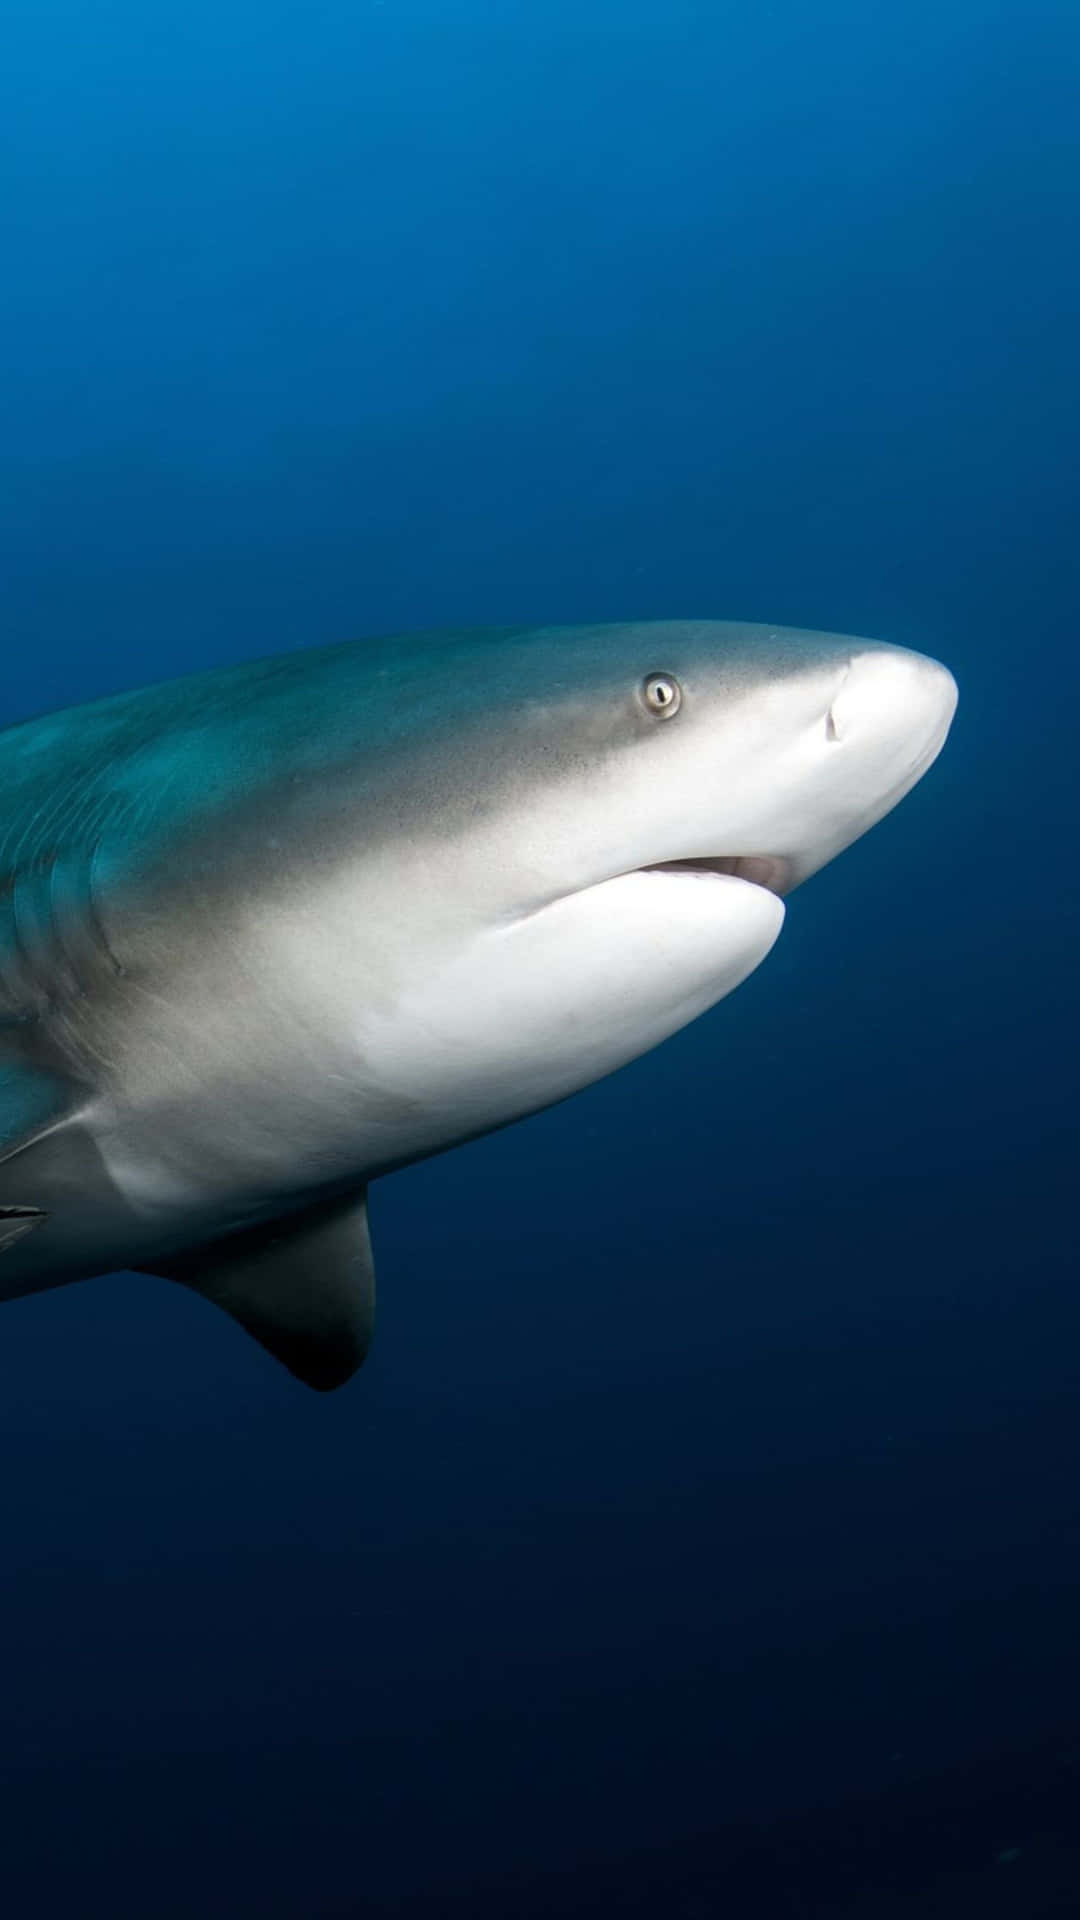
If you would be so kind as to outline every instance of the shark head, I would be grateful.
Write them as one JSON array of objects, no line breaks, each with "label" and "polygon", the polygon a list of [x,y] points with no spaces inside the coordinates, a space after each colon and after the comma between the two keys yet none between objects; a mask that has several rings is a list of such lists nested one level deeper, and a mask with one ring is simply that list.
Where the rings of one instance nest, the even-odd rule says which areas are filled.
[{"label": "shark head", "polygon": [[[356,1036],[368,1073],[432,1122],[427,1150],[544,1106],[642,1053],[725,996],[763,960],[782,928],[785,895],[881,819],[927,770],[945,740],[956,702],[954,679],[937,661],[901,648],[841,636],[715,622],[659,622],[460,637],[426,660],[424,703],[408,698],[413,657],[399,653],[386,669],[387,767],[399,798],[380,883],[397,904],[379,922],[397,928],[386,991],[361,1016]],[[368,873],[381,871],[377,848]]]},{"label": "shark head", "polygon": [[496,871],[512,911],[642,869],[678,863],[736,876],[783,895],[854,841],[902,798],[941,750],[956,704],[956,683],[940,663],[906,649],[831,635],[712,622],[543,630],[521,637],[494,662],[481,724],[455,737],[456,764],[474,755],[472,797],[493,812],[500,845]]}]

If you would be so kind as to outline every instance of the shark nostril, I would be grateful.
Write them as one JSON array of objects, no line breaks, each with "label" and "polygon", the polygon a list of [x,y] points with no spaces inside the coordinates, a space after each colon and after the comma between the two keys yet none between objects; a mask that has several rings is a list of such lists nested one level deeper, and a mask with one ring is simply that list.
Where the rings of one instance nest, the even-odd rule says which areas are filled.
[{"label": "shark nostril", "polygon": [[837,742],[843,738],[844,730],[842,723],[837,720],[837,705],[841,701],[852,671],[853,662],[849,660],[844,667],[838,684],[834,689],[833,696],[825,716],[825,736],[828,741]]}]

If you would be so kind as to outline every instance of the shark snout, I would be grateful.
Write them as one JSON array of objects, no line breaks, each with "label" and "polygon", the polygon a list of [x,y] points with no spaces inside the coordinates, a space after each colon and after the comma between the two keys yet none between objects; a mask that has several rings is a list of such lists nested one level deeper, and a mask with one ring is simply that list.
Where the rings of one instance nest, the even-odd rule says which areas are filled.
[{"label": "shark snout", "polygon": [[787,891],[826,864],[888,813],[914,786],[931,765],[944,744],[957,703],[957,686],[950,672],[936,660],[909,649],[869,643],[854,650],[834,686],[814,752],[815,778],[799,798],[797,822],[788,843],[778,837],[776,846],[787,853]]},{"label": "shark snout", "polygon": [[926,769],[943,744],[957,704],[957,685],[948,669],[930,657],[904,648],[881,646],[854,654],[826,715],[826,738],[856,754],[871,766],[876,765],[888,786],[894,775],[906,770],[914,777]]}]

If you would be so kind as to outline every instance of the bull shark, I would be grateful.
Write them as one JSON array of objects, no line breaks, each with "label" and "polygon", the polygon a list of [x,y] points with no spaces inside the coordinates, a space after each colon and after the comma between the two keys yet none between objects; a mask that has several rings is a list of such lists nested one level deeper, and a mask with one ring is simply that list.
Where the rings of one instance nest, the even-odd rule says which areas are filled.
[{"label": "bull shark", "polygon": [[329,1390],[349,1378],[367,1353],[375,1308],[366,1191],[371,1180],[552,1105],[652,1048],[730,993],[766,956],[781,930],[785,895],[864,833],[911,789],[941,750],[957,703],[954,679],[937,661],[898,646],[830,634],[716,621],[654,622],[424,633],[347,643],[218,669],[29,720],[0,731],[0,1299],[124,1268],[170,1277],[218,1304],[309,1386]]}]

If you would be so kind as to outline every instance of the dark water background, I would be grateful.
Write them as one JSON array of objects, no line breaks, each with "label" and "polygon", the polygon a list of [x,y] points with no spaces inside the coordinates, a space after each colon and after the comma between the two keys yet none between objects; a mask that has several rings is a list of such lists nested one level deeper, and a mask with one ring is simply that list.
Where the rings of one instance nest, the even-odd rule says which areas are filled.
[{"label": "dark water background", "polygon": [[6,720],[162,675],[379,630],[430,624],[709,614],[854,630],[938,652],[961,681],[961,709],[944,759],[895,815],[793,899],[778,951],[734,999],[647,1059],[547,1116],[386,1182],[372,1204],[382,1304],[375,1354],[354,1386],[328,1401],[307,1394],[194,1297],[126,1275],[4,1308],[0,1348],[0,1899],[6,1916],[414,1917],[1039,1915],[1080,1911],[1080,1310],[1075,1261],[1078,261],[1080,21],[1071,0],[822,0],[301,0],[13,1],[0,21],[0,717]]}]

